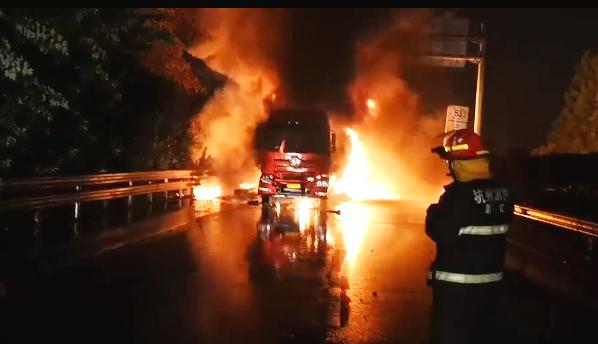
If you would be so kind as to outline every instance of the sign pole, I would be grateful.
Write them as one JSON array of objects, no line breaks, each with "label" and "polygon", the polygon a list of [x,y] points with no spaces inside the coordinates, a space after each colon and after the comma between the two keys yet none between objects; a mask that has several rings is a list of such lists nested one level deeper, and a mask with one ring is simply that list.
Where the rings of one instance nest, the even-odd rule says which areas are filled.
[{"label": "sign pole", "polygon": [[485,40],[483,37],[480,41],[480,49],[481,57],[477,64],[477,73],[476,96],[475,110],[474,121],[474,132],[481,136],[483,112],[482,114],[482,106],[484,90],[484,83],[485,61],[484,50],[485,52]]},{"label": "sign pole", "polygon": [[[484,23],[481,23],[480,35],[473,36],[469,35],[469,23],[468,19],[455,17],[452,12],[445,12],[444,15],[437,17],[432,21],[431,40],[428,50],[423,59],[424,63],[446,67],[463,68],[467,62],[477,64],[477,77],[473,128],[475,133],[480,134],[482,129],[483,114],[482,110],[484,90],[485,56],[486,40],[484,36]],[[467,42],[473,42],[479,46],[478,54],[472,55],[468,54]]]}]

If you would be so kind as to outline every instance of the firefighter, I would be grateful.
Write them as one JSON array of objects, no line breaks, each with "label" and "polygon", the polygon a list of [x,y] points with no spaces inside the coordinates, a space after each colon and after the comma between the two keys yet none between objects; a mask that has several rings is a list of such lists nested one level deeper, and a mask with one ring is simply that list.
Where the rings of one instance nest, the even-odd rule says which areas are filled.
[{"label": "firefighter", "polygon": [[492,178],[489,167],[489,152],[484,146],[480,136],[467,129],[453,131],[444,145],[431,150],[447,161],[450,174],[454,180],[451,184],[447,185],[438,202],[428,206],[425,227],[426,233],[436,244],[436,256],[428,275],[428,281],[433,290],[433,298],[431,328],[432,343],[489,343],[498,339],[500,335],[498,312],[500,301],[506,243],[506,236],[512,216],[513,206],[509,190],[501,185]]}]

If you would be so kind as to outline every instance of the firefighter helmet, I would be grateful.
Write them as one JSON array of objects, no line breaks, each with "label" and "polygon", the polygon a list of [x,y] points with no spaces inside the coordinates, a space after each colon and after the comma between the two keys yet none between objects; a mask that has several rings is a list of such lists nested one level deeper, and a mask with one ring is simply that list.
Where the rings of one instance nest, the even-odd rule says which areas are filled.
[{"label": "firefighter helmet", "polygon": [[470,129],[460,129],[451,133],[444,146],[435,148],[432,151],[439,154],[443,159],[450,160],[464,160],[481,158],[489,155],[490,153],[483,144],[481,137]]}]

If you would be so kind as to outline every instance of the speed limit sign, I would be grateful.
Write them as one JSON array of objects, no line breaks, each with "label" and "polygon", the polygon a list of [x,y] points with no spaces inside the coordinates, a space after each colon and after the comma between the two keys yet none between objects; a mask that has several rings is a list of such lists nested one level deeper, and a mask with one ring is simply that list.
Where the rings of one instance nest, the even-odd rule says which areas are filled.
[{"label": "speed limit sign", "polygon": [[449,132],[454,130],[463,129],[467,128],[468,121],[469,107],[455,105],[451,105],[447,107],[447,112],[445,126],[445,132]]}]

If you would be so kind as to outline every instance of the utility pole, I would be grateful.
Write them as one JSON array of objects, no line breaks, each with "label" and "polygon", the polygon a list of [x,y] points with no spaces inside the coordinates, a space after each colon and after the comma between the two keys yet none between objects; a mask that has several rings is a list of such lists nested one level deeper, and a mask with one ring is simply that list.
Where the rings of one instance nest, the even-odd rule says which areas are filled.
[{"label": "utility pole", "polygon": [[[486,41],[484,37],[481,37],[479,43],[480,58],[477,64],[477,72],[476,95],[475,111],[474,124],[474,131],[479,135],[481,135],[483,113],[482,109],[484,90],[485,59],[485,49]],[[483,25],[482,30],[483,32]]]}]

